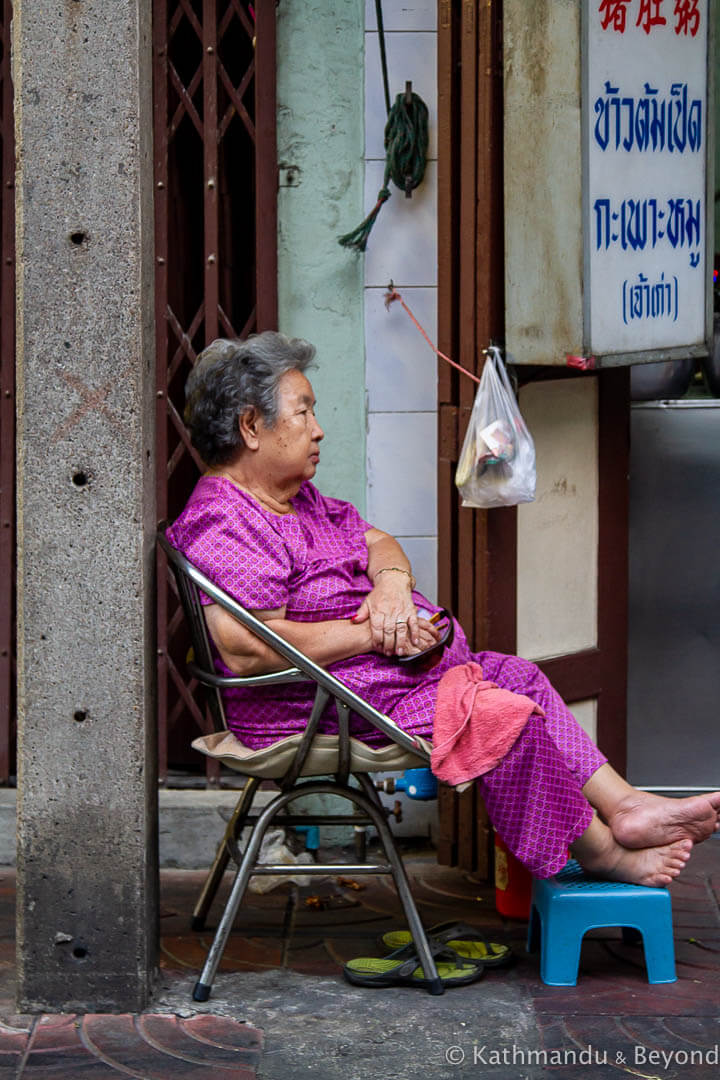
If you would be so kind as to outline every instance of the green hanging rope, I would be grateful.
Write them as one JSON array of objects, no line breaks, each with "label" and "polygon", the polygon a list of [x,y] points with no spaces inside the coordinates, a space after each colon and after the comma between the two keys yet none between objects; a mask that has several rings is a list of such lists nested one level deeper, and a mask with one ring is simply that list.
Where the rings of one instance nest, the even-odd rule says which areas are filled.
[{"label": "green hanging rope", "polygon": [[383,184],[378,194],[377,202],[369,214],[355,229],[339,238],[339,242],[342,246],[354,248],[359,251],[365,250],[369,235],[382,206],[390,198],[389,180],[408,195],[421,183],[425,172],[428,143],[428,108],[417,94],[412,93],[408,104],[405,94],[398,94],[390,111],[385,129],[384,143],[386,154],[386,161]]},{"label": "green hanging rope", "polygon": [[385,100],[388,116],[384,136],[386,163],[383,185],[378,194],[377,202],[366,218],[352,231],[338,238],[341,245],[365,252],[368,238],[382,205],[389,199],[391,193],[388,186],[389,179],[410,198],[411,193],[422,181],[425,172],[428,143],[428,111],[426,105],[418,95],[411,92],[411,83],[406,83],[406,93],[397,95],[394,104],[390,108],[390,99],[381,0],[376,0],[376,12]]}]

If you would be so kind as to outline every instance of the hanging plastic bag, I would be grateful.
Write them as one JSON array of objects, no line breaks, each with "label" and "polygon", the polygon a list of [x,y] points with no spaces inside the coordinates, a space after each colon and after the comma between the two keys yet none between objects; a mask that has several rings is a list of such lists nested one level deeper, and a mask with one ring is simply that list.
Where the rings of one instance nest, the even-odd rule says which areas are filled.
[{"label": "hanging plastic bag", "polygon": [[470,420],[456,472],[455,482],[462,496],[462,505],[480,508],[492,508],[532,501],[535,496],[536,476],[534,444],[520,411],[498,348],[490,347],[476,395]]}]

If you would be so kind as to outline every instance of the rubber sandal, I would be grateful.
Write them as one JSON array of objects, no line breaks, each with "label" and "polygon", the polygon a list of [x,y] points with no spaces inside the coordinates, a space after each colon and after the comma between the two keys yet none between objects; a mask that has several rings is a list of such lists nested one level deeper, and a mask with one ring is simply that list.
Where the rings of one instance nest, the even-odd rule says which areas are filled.
[{"label": "rubber sandal", "polygon": [[[350,983],[361,986],[377,988],[409,986],[425,989],[431,988],[431,980],[426,978],[414,945],[410,944],[383,958],[371,957],[356,958],[349,961],[343,967],[344,976]],[[465,985],[478,981],[484,973],[483,965],[476,962],[466,962],[453,950],[446,946],[431,947],[438,974],[445,988]]]},{"label": "rubber sandal", "polygon": [[[428,938],[451,949],[461,957],[489,968],[506,966],[510,964],[514,958],[511,948],[507,945],[491,942],[476,928],[464,923],[441,923],[427,931]],[[383,935],[382,941],[385,946],[395,950],[408,944],[412,939],[409,931],[392,931]]]}]

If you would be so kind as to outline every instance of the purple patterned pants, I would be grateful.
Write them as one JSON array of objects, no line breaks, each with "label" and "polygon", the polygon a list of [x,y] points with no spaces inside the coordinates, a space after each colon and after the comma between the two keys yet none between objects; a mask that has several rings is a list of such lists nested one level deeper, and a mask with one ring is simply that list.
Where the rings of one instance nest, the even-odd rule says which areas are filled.
[{"label": "purple patterned pants", "polygon": [[594,811],[580,790],[606,759],[578,724],[548,680],[534,665],[517,657],[493,655],[500,661],[497,665],[487,663],[481,653],[478,658],[487,677],[516,692],[527,694],[544,708],[545,718],[533,714],[512,748],[501,762],[477,781],[493,826],[515,856],[537,877],[550,877],[565,865],[569,845],[588,828]]}]

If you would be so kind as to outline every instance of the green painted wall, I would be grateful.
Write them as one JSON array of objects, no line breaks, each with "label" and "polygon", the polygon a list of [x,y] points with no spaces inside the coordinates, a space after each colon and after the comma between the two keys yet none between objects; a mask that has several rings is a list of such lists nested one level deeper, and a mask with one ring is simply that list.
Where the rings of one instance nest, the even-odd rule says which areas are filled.
[{"label": "green painted wall", "polygon": [[279,214],[279,327],[284,333],[306,338],[318,347],[317,368],[310,374],[318,401],[318,418],[326,433],[316,481],[324,493],[348,499],[365,509],[365,444],[366,428],[362,257],[339,247],[336,237],[354,227],[362,217],[364,128],[364,0],[337,0],[332,4],[310,0],[280,0],[278,11],[278,155],[280,167]]}]

